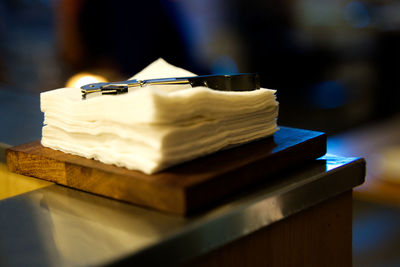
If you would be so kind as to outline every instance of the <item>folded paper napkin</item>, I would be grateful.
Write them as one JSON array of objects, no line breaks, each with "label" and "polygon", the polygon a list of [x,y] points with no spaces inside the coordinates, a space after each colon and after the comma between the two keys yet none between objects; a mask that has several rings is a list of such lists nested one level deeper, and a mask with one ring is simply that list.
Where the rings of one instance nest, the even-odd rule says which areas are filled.
[{"label": "folded paper napkin", "polygon": [[[278,107],[274,90],[264,89],[236,92],[218,91],[203,87],[192,88],[188,85],[160,85],[140,87],[128,93],[119,95],[105,95],[82,100],[80,89],[74,88],[63,88],[41,93],[41,109],[45,116],[41,142],[43,146],[107,163],[151,174],[176,164],[208,154],[229,146],[244,143],[271,135],[278,129],[276,122]],[[132,78],[141,79],[196,76],[194,74],[169,64],[162,59],[158,59]]]}]

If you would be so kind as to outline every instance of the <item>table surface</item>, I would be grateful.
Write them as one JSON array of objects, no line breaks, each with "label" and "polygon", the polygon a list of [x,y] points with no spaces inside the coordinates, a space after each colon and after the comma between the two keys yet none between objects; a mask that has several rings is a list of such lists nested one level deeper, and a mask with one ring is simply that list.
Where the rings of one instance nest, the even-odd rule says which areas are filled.
[{"label": "table surface", "polygon": [[[49,183],[37,186],[42,188],[13,197],[0,200],[0,262],[2,266],[81,266],[107,264],[129,257],[133,264],[157,265],[160,261],[166,266],[176,264],[197,256],[257,230],[346,191],[363,182],[364,160],[357,158],[346,158],[328,155],[299,169],[269,179],[256,190],[247,191],[226,200],[214,208],[189,217],[169,215]],[[0,180],[9,179],[9,174],[2,163]],[[37,179],[21,176],[13,176],[12,179]]]},{"label": "table surface", "polygon": [[[364,179],[365,163],[363,159],[328,155],[296,169],[270,177],[256,189],[248,190],[225,200],[216,207],[188,217],[170,215],[86,193],[32,178],[10,173],[6,169],[4,161],[4,151],[7,145],[0,143],[0,195],[2,199],[0,203],[0,266],[80,266],[109,264],[128,257],[133,264],[146,265],[156,265],[162,262],[164,266],[173,265],[208,252],[213,249],[251,233],[348,190],[362,183]],[[0,141],[13,145],[39,139],[41,118],[37,113],[38,105],[37,97],[20,96],[0,90],[0,102],[14,101],[20,108],[9,105],[5,107],[9,118],[0,118],[0,125],[7,125],[7,130],[0,131]],[[26,116],[30,112],[37,115]],[[29,119],[33,121],[22,125]]]}]

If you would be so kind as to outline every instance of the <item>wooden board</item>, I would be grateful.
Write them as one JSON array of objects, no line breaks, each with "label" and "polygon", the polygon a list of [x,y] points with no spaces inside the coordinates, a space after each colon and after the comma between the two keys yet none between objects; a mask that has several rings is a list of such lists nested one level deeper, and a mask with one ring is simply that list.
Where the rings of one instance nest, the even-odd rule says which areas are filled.
[{"label": "wooden board", "polygon": [[70,187],[124,201],[141,205],[176,214],[186,214],[209,205],[224,197],[265,179],[279,171],[318,157],[326,154],[326,137],[324,133],[285,127],[281,128],[274,136],[223,151],[178,165],[153,175],[147,175],[138,171],[134,171],[69,154],[43,147],[39,141],[21,145],[7,149],[6,154],[8,167],[10,171],[47,180]]}]

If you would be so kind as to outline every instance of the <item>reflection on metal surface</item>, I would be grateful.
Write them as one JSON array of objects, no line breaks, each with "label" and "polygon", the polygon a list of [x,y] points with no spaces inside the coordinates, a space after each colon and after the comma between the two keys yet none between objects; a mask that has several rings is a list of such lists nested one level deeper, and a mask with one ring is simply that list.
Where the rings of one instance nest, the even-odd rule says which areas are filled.
[{"label": "reflection on metal surface", "polygon": [[[170,222],[170,217],[155,213],[157,220],[162,220],[163,224],[157,227],[152,224],[152,213],[148,213],[149,216],[143,218],[139,212],[141,209],[134,206],[128,205],[110,200],[96,197],[82,192],[73,191],[59,186],[50,188],[43,195],[41,202],[41,206],[48,211],[53,225],[52,232],[54,239],[54,244],[57,249],[70,264],[74,265],[78,265],[82,264],[87,265],[99,264],[108,260],[121,253],[127,253],[132,250],[138,250],[158,240],[160,231],[171,230],[176,224],[175,217],[173,225]],[[86,251],[84,257],[82,257],[82,251]]]},{"label": "reflection on metal surface", "polygon": [[363,182],[364,161],[359,159],[342,158],[340,166],[336,164],[334,158],[317,160],[309,165],[278,177],[272,177],[256,191],[249,191],[227,200],[216,208],[187,218],[165,214],[55,185],[16,197],[0,201],[0,255],[5,266],[29,265],[58,266],[78,266],[106,264],[120,262],[139,265],[156,264],[162,262],[164,266],[176,264],[195,257],[243,236],[350,189]]},{"label": "reflection on metal surface", "polygon": [[328,171],[341,166],[341,165],[345,164],[350,160],[354,160],[357,158],[342,157],[327,153],[327,154],[320,158],[320,160],[325,160],[326,162],[326,170]]},{"label": "reflection on metal surface", "polygon": [[9,172],[6,167],[5,163],[0,162],[0,200],[3,199],[21,194],[41,188],[48,186],[53,184],[53,183],[42,180],[21,175]]}]

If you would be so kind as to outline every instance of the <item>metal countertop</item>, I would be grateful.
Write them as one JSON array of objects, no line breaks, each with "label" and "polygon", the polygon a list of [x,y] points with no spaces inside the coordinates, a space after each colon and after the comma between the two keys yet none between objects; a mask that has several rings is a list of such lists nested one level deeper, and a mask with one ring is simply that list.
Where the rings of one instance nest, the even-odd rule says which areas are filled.
[{"label": "metal countertop", "polygon": [[346,158],[328,155],[294,171],[271,178],[256,189],[251,190],[226,200],[216,207],[190,217],[169,215],[60,186],[53,185],[0,201],[0,266],[73,266],[108,265],[123,259],[128,260],[130,264],[151,265],[158,265],[161,261],[164,266],[173,265],[200,255],[259,229],[348,190],[362,183],[364,179],[365,160],[357,158]]}]

